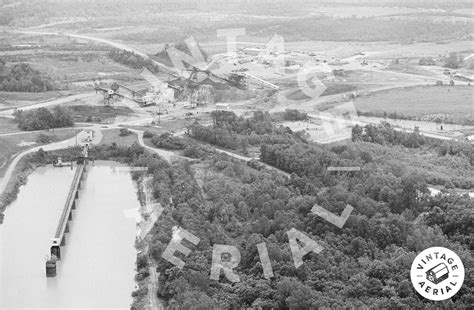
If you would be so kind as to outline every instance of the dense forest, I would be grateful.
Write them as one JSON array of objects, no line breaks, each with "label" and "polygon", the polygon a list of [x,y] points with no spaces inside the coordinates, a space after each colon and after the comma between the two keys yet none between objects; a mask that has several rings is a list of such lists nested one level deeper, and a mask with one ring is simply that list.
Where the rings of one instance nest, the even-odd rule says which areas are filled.
[{"label": "dense forest", "polygon": [[[426,300],[415,292],[409,280],[410,266],[417,253],[431,246],[445,246],[458,254],[466,266],[472,266],[474,205],[469,197],[448,189],[435,196],[429,194],[427,178],[432,172],[428,166],[413,170],[404,157],[415,158],[412,153],[419,150],[430,151],[446,165],[456,162],[464,165],[466,180],[472,179],[472,145],[438,143],[424,139],[422,143],[404,142],[423,138],[406,136],[392,137],[389,125],[373,129],[355,130],[352,142],[323,146],[307,142],[303,135],[272,126],[269,114],[257,112],[252,118],[242,119],[226,112],[213,113],[214,126],[191,125],[200,130],[205,127],[216,136],[205,140],[217,145],[226,145],[228,136],[245,137],[256,136],[261,149],[261,160],[292,174],[289,178],[277,171],[253,168],[224,154],[203,151],[199,160],[166,163],[137,146],[122,151],[129,156],[133,152],[133,165],[146,165],[153,180],[153,194],[165,209],[147,240],[152,259],[160,271],[158,296],[167,302],[170,309],[238,309],[242,308],[267,309],[365,308],[378,309],[431,309],[435,306],[453,309],[468,309],[474,300],[472,275],[467,273],[463,287],[451,300],[436,303]],[[230,282],[223,273],[217,280],[210,279],[212,253],[214,245],[229,245],[237,248],[241,257],[238,266],[232,271],[240,277],[240,282]],[[287,234],[293,228],[315,241],[323,248],[322,253],[305,254],[303,265],[295,268]],[[178,227],[200,239],[196,246],[184,238],[182,245],[191,250],[187,257],[178,251],[174,254],[185,263],[182,270],[162,257],[172,238],[173,227]],[[341,229],[312,214],[311,209],[316,204],[338,215],[348,203],[355,208]],[[274,276],[270,279],[265,278],[257,246],[260,242],[266,244]],[[361,166],[361,173],[331,174],[325,170],[331,165]],[[138,279],[148,278],[148,259],[139,256]],[[134,310],[146,297],[146,287],[134,292],[135,299]],[[169,147],[181,149],[180,141],[165,135],[154,140],[164,139]],[[452,183],[459,175],[457,170],[443,176]],[[117,147],[100,151],[119,152]],[[217,134],[224,131],[229,135]]]},{"label": "dense forest", "polygon": [[0,91],[19,92],[41,92],[54,90],[58,89],[53,80],[49,77],[32,68],[29,64],[25,63],[15,64],[7,67],[4,60],[0,59]]},{"label": "dense forest", "polygon": [[55,106],[52,111],[52,112],[45,108],[40,108],[38,109],[25,111],[21,110],[16,110],[14,114],[15,122],[17,122],[20,129],[29,131],[36,130],[50,129],[54,128],[65,127],[69,127],[74,125],[74,121],[72,115],[64,108],[59,106]]}]

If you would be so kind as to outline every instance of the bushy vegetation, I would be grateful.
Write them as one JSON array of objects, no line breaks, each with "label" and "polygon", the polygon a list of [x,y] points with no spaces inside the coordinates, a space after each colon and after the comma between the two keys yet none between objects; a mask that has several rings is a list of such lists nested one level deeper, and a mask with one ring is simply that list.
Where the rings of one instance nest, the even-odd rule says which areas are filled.
[{"label": "bushy vegetation", "polygon": [[398,131],[390,124],[386,122],[380,125],[368,125],[363,128],[357,125],[352,129],[352,139],[353,141],[357,140],[376,143],[381,144],[389,144],[396,145],[400,144],[406,147],[411,148],[418,148],[426,142],[426,138],[420,134],[419,129],[415,127],[415,131],[412,133],[406,133],[402,131]]},{"label": "bushy vegetation", "polygon": [[134,69],[141,69],[145,68],[154,73],[158,73],[160,71],[159,66],[153,63],[152,59],[146,59],[142,56],[130,51],[114,49],[110,51],[108,55],[110,59],[114,61],[127,66]]},{"label": "bushy vegetation", "polygon": [[[183,165],[156,171],[154,179],[158,197],[167,211],[153,235],[152,255],[157,261],[161,272],[159,296],[167,300],[170,309],[182,309],[189,305],[199,303],[206,309],[224,309],[245,307],[271,309],[309,309],[321,307],[371,307],[379,309],[394,307],[431,309],[431,303],[416,294],[408,280],[411,261],[419,251],[434,245],[448,246],[460,254],[464,262],[471,262],[469,230],[448,228],[452,219],[442,223],[444,228],[413,222],[420,214],[436,212],[432,207],[445,200],[446,196],[430,198],[421,179],[406,172],[401,176],[392,176],[389,182],[384,171],[377,171],[378,166],[369,167],[370,171],[358,177],[328,177],[320,182],[304,177],[293,176],[290,180],[268,172],[257,172],[224,156],[217,156],[203,168],[210,174],[204,181],[202,199],[192,173],[187,173]],[[240,283],[231,284],[222,275],[220,281],[208,280],[211,261],[211,249],[214,244],[227,244],[237,246],[243,258],[235,271],[242,278]],[[192,250],[182,271],[160,257],[171,238],[171,226],[180,226],[200,237],[200,243],[195,247],[188,245]],[[324,255],[307,254],[304,265],[295,269],[289,250],[286,233],[292,227],[303,231],[325,246]],[[342,231],[313,215],[310,211],[315,202],[333,212],[340,213],[347,202],[356,208]],[[462,217],[465,224],[474,219],[467,208],[473,206],[468,197],[457,197],[454,204],[444,203],[443,209]],[[275,276],[271,281],[264,279],[255,244],[266,242]],[[455,307],[465,307],[472,296],[472,279],[468,278],[462,290],[452,301]],[[169,197],[173,197],[173,204],[169,205]],[[393,201],[397,201],[396,207],[391,205]],[[385,178],[388,183],[381,183]]]},{"label": "bushy vegetation", "polygon": [[72,117],[68,111],[64,107],[57,106],[53,108],[52,112],[45,108],[41,108],[33,110],[29,110],[25,111],[21,110],[16,110],[14,114],[15,122],[17,122],[20,129],[30,131],[35,130],[39,130],[63,127],[69,127],[74,125],[74,121]]},{"label": "bushy vegetation", "polygon": [[305,141],[305,136],[301,133],[295,133],[287,127],[281,126],[277,128],[272,123],[273,119],[269,113],[265,113],[258,111],[250,118],[237,117],[234,112],[226,111],[213,111],[211,114],[214,124],[212,127],[201,126],[197,121],[188,128],[189,134],[193,138],[233,150],[242,150],[243,153],[247,153],[248,146],[258,146],[263,143],[272,144],[293,144],[299,141]]},{"label": "bushy vegetation", "polygon": [[463,63],[463,56],[453,52],[454,53],[450,53],[448,57],[446,57],[446,60],[444,66],[445,67],[452,69],[457,69],[461,67]]},{"label": "bushy vegetation", "polygon": [[161,148],[176,151],[181,151],[185,157],[192,158],[202,158],[208,155],[215,153],[215,151],[210,147],[196,143],[195,141],[174,136],[169,133],[164,133],[157,136],[150,136],[152,144],[158,148]]},{"label": "bushy vegetation", "polygon": [[58,89],[53,80],[49,77],[32,68],[29,64],[25,63],[15,64],[11,66],[6,66],[4,62],[0,58],[0,91],[19,92],[41,92],[54,90]]},{"label": "bushy vegetation", "polygon": [[283,119],[285,120],[292,121],[303,121],[308,119],[308,117],[307,113],[301,112],[299,110],[293,109],[286,109],[283,115]]},{"label": "bushy vegetation", "polygon": [[153,136],[151,141],[156,147],[171,150],[181,150],[185,149],[186,146],[186,142],[182,138],[178,137],[174,137],[172,134],[168,133],[164,133],[158,136]]},{"label": "bushy vegetation", "polygon": [[129,129],[125,128],[120,128],[119,136],[122,137],[128,136],[132,134],[132,133]]}]

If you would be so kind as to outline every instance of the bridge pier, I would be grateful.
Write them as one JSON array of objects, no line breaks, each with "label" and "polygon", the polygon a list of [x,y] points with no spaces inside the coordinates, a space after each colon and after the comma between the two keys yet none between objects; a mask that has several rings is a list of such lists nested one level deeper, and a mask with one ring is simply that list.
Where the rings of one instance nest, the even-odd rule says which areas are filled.
[{"label": "bridge pier", "polygon": [[47,277],[55,277],[57,273],[56,261],[52,260],[48,260],[46,263],[46,273]]},{"label": "bridge pier", "polygon": [[53,256],[54,255],[57,259],[58,260],[62,259],[61,258],[61,253],[60,246],[52,246],[51,249],[51,256]]}]

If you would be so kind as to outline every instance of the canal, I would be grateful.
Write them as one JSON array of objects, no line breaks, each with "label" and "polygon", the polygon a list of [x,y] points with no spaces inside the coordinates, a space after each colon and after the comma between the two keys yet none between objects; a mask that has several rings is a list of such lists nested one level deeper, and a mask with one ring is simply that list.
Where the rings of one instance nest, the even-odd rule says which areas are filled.
[{"label": "canal", "polygon": [[82,183],[77,204],[66,240],[66,246],[61,248],[62,258],[58,265],[56,278],[46,278],[45,273],[45,263],[51,243],[74,173],[70,168],[54,168],[50,166],[39,168],[29,176],[27,184],[21,188],[18,199],[7,208],[4,222],[0,227],[0,309],[49,308],[63,309],[70,308],[98,308],[129,309],[132,301],[131,293],[136,285],[134,281],[136,253],[134,245],[136,233],[135,219],[125,216],[127,210],[138,208],[137,189],[128,172],[123,169],[115,169],[116,164],[111,162],[96,162],[94,166],[89,166],[86,181]]}]

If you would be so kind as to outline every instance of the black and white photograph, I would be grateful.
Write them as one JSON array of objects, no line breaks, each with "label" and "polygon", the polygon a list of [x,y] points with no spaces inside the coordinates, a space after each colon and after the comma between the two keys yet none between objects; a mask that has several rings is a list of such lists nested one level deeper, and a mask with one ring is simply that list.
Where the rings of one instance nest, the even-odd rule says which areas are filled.
[{"label": "black and white photograph", "polygon": [[474,310],[474,4],[473,0],[0,0],[0,310],[234,310],[425,309]]}]

